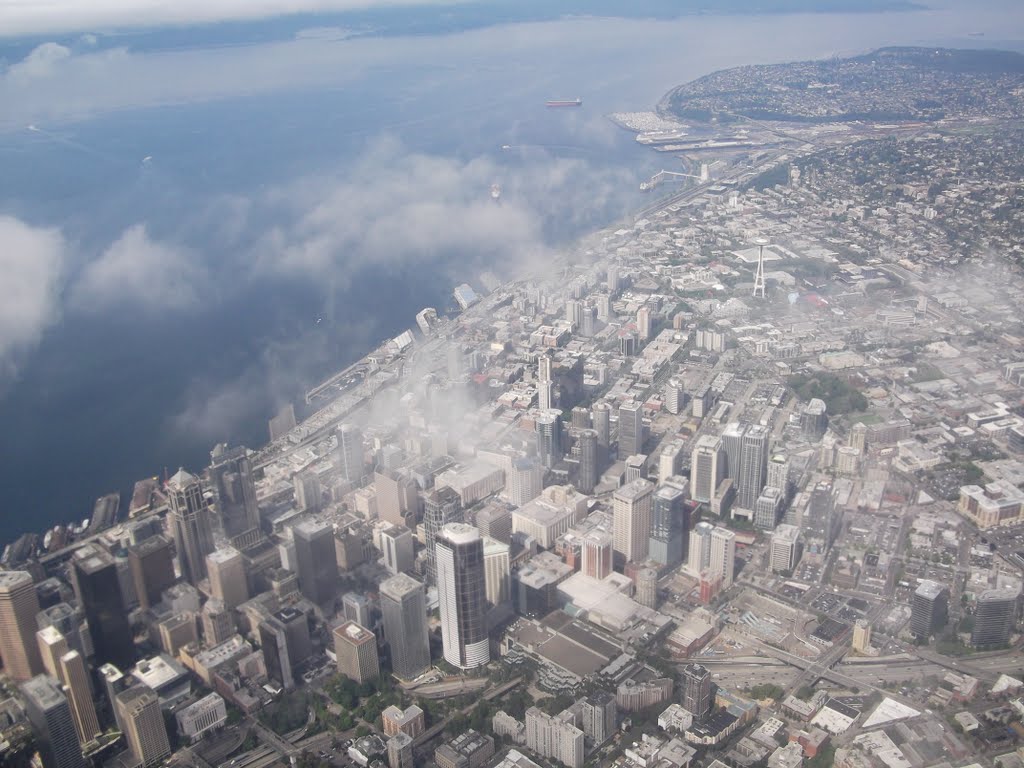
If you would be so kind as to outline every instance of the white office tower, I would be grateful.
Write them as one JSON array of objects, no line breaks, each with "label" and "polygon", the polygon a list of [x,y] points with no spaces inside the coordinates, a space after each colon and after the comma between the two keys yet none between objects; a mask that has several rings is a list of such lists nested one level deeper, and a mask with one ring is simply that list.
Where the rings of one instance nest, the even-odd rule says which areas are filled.
[{"label": "white office tower", "polygon": [[660,455],[659,460],[658,476],[659,480],[663,482],[669,478],[680,473],[682,464],[683,450],[683,442],[679,440],[673,440],[667,444]]},{"label": "white office tower", "polygon": [[47,675],[62,682],[60,660],[63,655],[68,652],[69,647],[65,637],[54,626],[47,626],[36,632],[36,638],[43,665]]},{"label": "white office tower", "polygon": [[644,306],[638,310],[636,323],[640,339],[646,340],[651,337],[651,312],[648,307]]},{"label": "white office tower", "polygon": [[611,408],[607,403],[599,402],[594,405],[591,410],[591,420],[593,429],[598,433],[598,441],[601,446],[605,448],[609,447],[610,437],[610,420]]},{"label": "white office tower", "polygon": [[411,571],[414,563],[414,549],[412,532],[404,526],[392,526],[380,532],[381,547],[385,566],[391,574],[405,573]]},{"label": "white office tower", "polygon": [[768,462],[767,471],[767,480],[766,485],[780,489],[784,497],[788,487],[789,463],[788,458],[782,454],[774,454]]},{"label": "white office tower", "polygon": [[209,554],[206,559],[207,569],[209,577],[211,596],[222,601],[228,609],[233,609],[249,599],[248,579],[244,559],[240,552],[232,547],[224,547]]},{"label": "white office tower", "polygon": [[642,404],[637,402],[626,402],[618,408],[618,453],[620,458],[643,453],[644,435],[644,430],[642,418]]},{"label": "white office tower", "polygon": [[664,397],[666,410],[670,413],[674,415],[682,413],[685,403],[685,391],[682,381],[673,377],[667,383],[664,390]]},{"label": "white office tower", "polygon": [[380,602],[385,638],[389,646],[393,672],[400,678],[407,680],[415,679],[430,667],[430,656],[425,589],[423,584],[404,573],[383,581],[380,586]]},{"label": "white office tower", "polygon": [[691,479],[690,486],[692,499],[709,505],[720,483],[725,477],[725,456],[722,445],[722,440],[712,435],[704,435],[699,438],[691,453]]},{"label": "white office tower", "polygon": [[554,388],[552,377],[552,358],[547,354],[541,354],[538,359],[538,407],[542,410],[548,410],[554,407],[554,400],[553,396]]},{"label": "white office tower", "polygon": [[733,584],[735,564],[735,533],[730,530],[720,527],[714,527],[711,533],[711,542],[710,561],[708,567],[713,576],[722,576],[722,590]]},{"label": "white office tower", "polygon": [[776,572],[784,571],[792,573],[798,560],[800,529],[795,525],[779,524],[772,534],[769,555],[769,563],[771,571]]},{"label": "white office tower", "polygon": [[485,590],[486,598],[489,608],[509,602],[510,598],[510,545],[488,536],[483,536],[484,548],[483,552],[485,576]]},{"label": "white office tower", "polygon": [[436,564],[444,660],[460,669],[471,669],[489,663],[489,640],[485,621],[486,601],[483,542],[478,530],[472,526],[461,523],[451,523],[443,527],[436,541]]},{"label": "white office tower", "polygon": [[532,457],[520,457],[511,461],[510,468],[506,473],[505,493],[511,503],[520,507],[535,498],[542,492],[544,471],[543,467],[538,460]]},{"label": "white office tower", "polygon": [[709,567],[711,554],[711,534],[715,527],[705,522],[699,522],[694,528],[690,536],[687,564],[686,569],[691,575],[699,576],[701,572]]},{"label": "white office tower", "polygon": [[753,510],[766,483],[770,433],[767,427],[759,424],[748,426],[742,438],[739,474],[737,480],[737,505],[742,509]]},{"label": "white office tower", "polygon": [[640,562],[647,558],[651,528],[654,485],[645,479],[638,478],[617,489],[613,496],[613,529],[614,549],[617,556],[621,557],[623,562]]},{"label": "white office tower", "polygon": [[606,284],[609,292],[614,293],[619,290],[620,284],[618,267],[613,266],[609,266],[607,270]]},{"label": "white office tower", "polygon": [[363,435],[359,428],[351,424],[342,424],[336,432],[338,445],[336,459],[338,469],[342,477],[355,485],[360,484],[364,471]]}]

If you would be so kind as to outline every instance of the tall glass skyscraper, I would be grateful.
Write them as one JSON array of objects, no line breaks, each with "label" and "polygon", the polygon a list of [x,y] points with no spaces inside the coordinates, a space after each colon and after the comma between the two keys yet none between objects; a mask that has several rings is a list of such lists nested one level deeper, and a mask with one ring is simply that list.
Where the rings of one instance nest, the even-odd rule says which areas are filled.
[{"label": "tall glass skyscraper", "polygon": [[444,659],[460,669],[468,669],[487,664],[489,660],[489,639],[485,620],[486,604],[483,541],[476,527],[460,523],[445,525],[437,538],[436,549],[438,588]]},{"label": "tall glass skyscraper", "polygon": [[207,576],[206,558],[215,548],[209,510],[203,497],[201,484],[197,478],[182,468],[166,484],[170,509],[169,516],[182,575],[185,580],[194,585]]}]

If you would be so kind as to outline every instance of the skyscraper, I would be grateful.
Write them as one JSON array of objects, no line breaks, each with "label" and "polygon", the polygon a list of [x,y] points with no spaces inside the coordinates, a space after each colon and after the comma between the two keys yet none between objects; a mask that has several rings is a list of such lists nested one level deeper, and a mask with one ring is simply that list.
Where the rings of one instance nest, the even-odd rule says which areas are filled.
[{"label": "skyscraper", "polygon": [[618,454],[620,458],[643,453],[644,437],[644,427],[642,419],[642,404],[637,402],[625,402],[618,408]]},{"label": "skyscraper", "polygon": [[800,532],[798,527],[781,523],[772,534],[769,553],[770,563],[770,569],[774,572],[788,571],[792,573],[799,558],[799,540]]},{"label": "skyscraper", "polygon": [[740,508],[751,510],[755,508],[757,500],[766,484],[770,434],[768,428],[758,424],[748,426],[743,435],[741,441],[740,469],[737,479],[737,504]]},{"label": "skyscraper", "polygon": [[306,470],[295,474],[293,478],[293,486],[296,508],[300,511],[314,512],[319,511],[322,503],[322,487],[319,476],[314,470]]},{"label": "skyscraper", "polygon": [[334,645],[338,671],[359,684],[376,679],[380,673],[375,633],[352,621],[348,621],[333,629]]},{"label": "skyscraper", "polygon": [[693,714],[695,721],[701,721],[710,713],[713,701],[712,696],[712,679],[711,674],[704,666],[697,664],[688,664],[682,671],[682,690],[681,703],[684,708]]},{"label": "skyscraper", "polygon": [[353,424],[342,424],[337,431],[338,450],[337,455],[337,467],[342,477],[355,485],[359,485],[362,479],[364,467],[363,438],[361,430]]},{"label": "skyscraper", "polygon": [[599,475],[599,467],[598,463],[600,448],[598,441],[598,433],[591,429],[584,429],[579,432],[578,438],[579,444],[579,461],[578,484],[579,490],[587,494],[592,493],[597,484]]},{"label": "skyscraper", "polygon": [[706,504],[710,503],[720,482],[724,479],[725,457],[721,439],[711,435],[702,435],[697,441],[692,451],[691,458],[690,492],[694,500]]},{"label": "skyscraper", "polygon": [[203,497],[201,485],[198,479],[181,468],[166,484],[170,511],[169,516],[182,575],[185,580],[194,585],[207,576],[205,558],[215,547],[208,508]]},{"label": "skyscraper", "polygon": [[639,478],[617,489],[613,496],[613,533],[615,554],[625,562],[639,562],[647,558],[651,529],[652,500],[654,487],[648,480]]},{"label": "skyscraper", "polygon": [[268,617],[258,624],[258,633],[260,641],[260,647],[263,653],[268,678],[279,683],[286,690],[292,690],[295,686],[293,671],[293,664],[288,647],[287,629],[282,622],[274,617]]},{"label": "skyscraper", "polygon": [[392,574],[404,573],[412,570],[414,559],[414,549],[412,532],[404,526],[394,526],[380,532],[381,547],[385,566]]},{"label": "skyscraper", "polygon": [[711,550],[711,534],[715,527],[706,522],[698,522],[691,532],[688,550],[687,569],[692,575],[700,576],[701,572],[710,566]]},{"label": "skyscraper", "polygon": [[35,636],[36,628],[36,615],[41,611],[32,577],[27,571],[1,571],[0,576],[0,653],[5,671],[14,681],[24,681],[43,671],[42,664]]},{"label": "skyscraper", "polygon": [[767,470],[767,486],[778,488],[785,497],[788,490],[789,483],[788,479],[789,463],[785,455],[781,454],[775,454],[769,459]]},{"label": "skyscraper", "polygon": [[79,549],[72,558],[72,578],[79,603],[84,612],[93,646],[93,654],[97,664],[110,662],[121,669],[131,668],[135,658],[135,649],[133,637],[122,598],[117,570],[113,558],[94,544],[89,544]]},{"label": "skyscraper", "polygon": [[415,527],[418,508],[418,488],[415,481],[411,477],[393,470],[382,468],[374,473],[374,488],[376,492],[378,515],[379,519],[398,526]]},{"label": "skyscraper", "polygon": [[331,524],[306,521],[296,525],[292,528],[295,547],[299,587],[302,594],[315,605],[322,606],[332,602],[336,595],[338,584],[338,569],[333,530]]},{"label": "skyscraper", "polygon": [[536,436],[537,454],[544,467],[550,468],[559,462],[564,454],[561,436],[561,417],[559,412],[554,410],[540,412],[536,419]]},{"label": "skyscraper", "polygon": [[426,559],[426,580],[428,584],[437,584],[436,557],[436,540],[443,527],[450,523],[463,521],[463,514],[458,493],[449,487],[444,487],[432,491],[425,496],[423,522]]},{"label": "skyscraper", "polygon": [[229,609],[235,608],[249,599],[248,581],[244,559],[239,551],[231,547],[225,547],[215,551],[207,556],[207,568],[209,576],[211,595],[222,602]]},{"label": "skyscraper", "polygon": [[602,448],[607,449],[610,443],[610,407],[607,403],[599,402],[594,405],[591,410],[591,421],[593,428],[598,434],[598,441]]},{"label": "skyscraper", "polygon": [[54,626],[46,626],[36,633],[37,643],[42,662],[42,666],[46,674],[55,679],[62,680],[62,671],[60,661],[61,657],[69,650],[67,640]]},{"label": "skyscraper", "polygon": [[21,687],[26,706],[26,712],[35,732],[43,763],[46,768],[84,768],[85,762],[78,739],[70,706],[56,681],[44,675],[39,675],[25,682]]},{"label": "skyscraper", "polygon": [[971,634],[971,645],[979,649],[998,648],[1008,643],[1017,618],[1020,593],[1015,588],[984,590],[977,598],[973,626]]},{"label": "skyscraper", "polygon": [[552,377],[552,361],[550,355],[543,353],[538,356],[538,407],[542,410],[549,410],[555,407],[554,396],[554,385]]},{"label": "skyscraper", "polygon": [[129,564],[140,609],[146,610],[159,602],[163,591],[175,582],[171,541],[164,536],[155,535],[127,547]]},{"label": "skyscraper", "polygon": [[489,662],[489,644],[485,618],[486,605],[483,554],[483,542],[476,528],[460,523],[450,523],[441,530],[436,543],[437,575],[444,658],[452,665],[464,669],[476,668]]},{"label": "skyscraper", "polygon": [[371,628],[371,611],[372,607],[370,602],[364,595],[353,592],[346,592],[342,598],[342,613],[346,619],[367,628]]},{"label": "skyscraper", "polygon": [[408,575],[401,574],[385,580],[380,586],[380,599],[385,638],[389,647],[393,673],[403,680],[412,680],[430,667],[430,654],[426,607],[425,586]]},{"label": "skyscraper", "polygon": [[948,618],[948,609],[949,589],[937,582],[929,580],[922,580],[912,597],[910,628],[912,634],[921,639],[926,639],[937,632],[946,625]]},{"label": "skyscraper", "polygon": [[742,439],[746,431],[746,426],[737,422],[730,422],[724,429],[721,436],[722,444],[722,449],[725,455],[725,465],[723,476],[732,479],[737,483],[740,474]]},{"label": "skyscraper", "polygon": [[166,728],[157,694],[146,686],[138,685],[118,694],[115,699],[115,705],[119,712],[121,722],[123,726],[125,739],[137,765],[146,768],[163,760],[171,754]]},{"label": "skyscraper", "polygon": [[613,571],[614,548],[613,536],[605,531],[597,530],[592,530],[583,536],[581,544],[581,573],[595,579],[603,579]]},{"label": "skyscraper", "polygon": [[649,557],[663,566],[673,567],[683,562],[688,544],[689,522],[689,509],[683,491],[673,486],[667,485],[661,487],[654,493],[652,523],[649,547]]},{"label": "skyscraper", "polygon": [[666,411],[674,415],[679,414],[683,412],[685,404],[685,389],[681,380],[672,377],[665,386],[664,395]]},{"label": "skyscraper", "polygon": [[511,581],[510,568],[510,545],[488,536],[483,536],[484,550],[485,590],[487,603],[489,608],[508,602],[510,598]]},{"label": "skyscraper", "polygon": [[802,408],[800,415],[800,424],[803,435],[810,440],[819,440],[826,432],[828,421],[826,403],[821,399],[813,398]]},{"label": "skyscraper", "polygon": [[69,651],[60,658],[61,679],[67,689],[67,696],[80,744],[85,744],[93,740],[101,733],[84,660],[77,651]]},{"label": "skyscraper", "polygon": [[211,453],[210,477],[217,499],[219,525],[225,537],[235,546],[244,549],[254,546],[261,540],[260,525],[254,477],[247,449],[241,445],[228,450],[225,444],[218,444]]},{"label": "skyscraper", "polygon": [[723,590],[733,584],[735,564],[735,532],[721,527],[715,527],[711,533],[711,545],[709,569],[715,577],[721,576]]}]

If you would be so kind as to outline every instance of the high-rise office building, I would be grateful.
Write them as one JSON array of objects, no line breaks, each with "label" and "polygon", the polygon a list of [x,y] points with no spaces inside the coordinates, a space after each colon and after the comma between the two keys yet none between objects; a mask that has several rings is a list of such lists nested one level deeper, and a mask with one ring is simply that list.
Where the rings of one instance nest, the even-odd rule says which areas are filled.
[{"label": "high-rise office building", "polygon": [[737,479],[737,504],[741,509],[753,510],[766,483],[770,433],[767,427],[756,424],[748,427],[743,434],[741,441],[740,467]]},{"label": "high-rise office building", "polygon": [[354,622],[369,629],[372,625],[371,620],[371,611],[372,607],[370,602],[364,595],[353,592],[346,592],[342,598],[342,612],[346,620]]},{"label": "high-rise office building", "polygon": [[359,428],[351,424],[342,424],[336,432],[338,446],[336,463],[341,476],[354,485],[359,485],[362,479],[364,468],[363,435]]},{"label": "high-rise office building", "polygon": [[670,485],[663,485],[654,494],[651,531],[649,545],[649,557],[662,566],[673,567],[682,563],[685,556],[688,543],[690,507],[686,503],[685,495],[682,490]]},{"label": "high-rise office building", "polygon": [[600,469],[599,465],[600,447],[598,440],[598,433],[591,429],[584,429],[579,432],[578,438],[579,450],[579,456],[578,489],[587,494],[592,493],[598,482]]},{"label": "high-rise office building", "polygon": [[586,736],[595,746],[602,744],[614,735],[616,731],[617,707],[615,696],[611,692],[600,690],[584,698],[582,702],[582,728]]},{"label": "high-rise office building", "polygon": [[333,602],[337,592],[339,576],[333,528],[330,524],[311,521],[305,521],[292,527],[295,548],[298,579],[300,592],[315,605],[324,606]]},{"label": "high-rise office building", "polygon": [[577,431],[591,428],[590,410],[583,406],[574,406],[571,411],[571,426],[573,430]]},{"label": "high-rise office building", "polygon": [[769,555],[769,561],[770,569],[774,572],[793,572],[799,559],[799,545],[800,529],[796,526],[784,524],[779,524],[772,534]]},{"label": "high-rise office building", "polygon": [[645,440],[643,420],[642,421],[643,410],[642,403],[631,401],[622,404],[618,410],[618,454],[620,458],[643,453],[643,447]]},{"label": "high-rise office building", "polygon": [[912,597],[910,628],[912,634],[919,638],[926,639],[937,632],[945,626],[948,620],[948,607],[949,591],[947,587],[931,580],[922,580]]},{"label": "high-rise office building", "polygon": [[688,710],[693,716],[695,721],[702,721],[710,712],[713,704],[712,689],[712,677],[707,668],[698,664],[687,664],[682,671],[682,690],[681,703],[684,709]]},{"label": "high-rise office building", "polygon": [[552,377],[552,359],[548,354],[542,353],[538,358],[538,407],[542,410],[550,410],[555,407],[554,394],[554,385]]},{"label": "high-rise office building", "polygon": [[32,576],[27,571],[0,571],[0,656],[5,671],[14,681],[26,681],[44,670],[35,636],[37,626],[36,615],[41,611]]},{"label": "high-rise office building", "polygon": [[57,681],[44,675],[37,675],[21,685],[26,707],[26,712],[35,732],[43,764],[47,768],[85,768],[85,763],[70,706]]},{"label": "high-rise office building", "polygon": [[296,509],[305,512],[318,512],[322,505],[322,486],[319,475],[315,471],[307,470],[296,473],[293,479],[293,486]]},{"label": "high-rise office building", "polygon": [[430,667],[430,654],[426,607],[425,586],[408,575],[400,574],[384,581],[380,586],[380,599],[385,638],[388,643],[393,671],[400,679],[413,680]]},{"label": "high-rise office building", "polygon": [[615,554],[625,562],[639,562],[647,558],[651,528],[651,517],[654,486],[647,480],[639,478],[617,489],[613,495],[613,533]]},{"label": "high-rise office building", "polygon": [[638,335],[641,340],[647,340],[651,338],[652,325],[651,318],[651,312],[648,307],[644,306],[639,308],[636,319]]},{"label": "high-rise office building", "polygon": [[359,684],[376,679],[380,675],[376,638],[373,632],[352,621],[347,621],[333,630],[334,648],[337,659],[337,667],[339,672]]},{"label": "high-rise office building", "polygon": [[722,447],[725,458],[725,465],[723,476],[731,479],[738,484],[739,480],[741,460],[742,440],[746,430],[746,425],[736,422],[730,422],[724,429],[721,435]]},{"label": "high-rise office building", "polygon": [[77,650],[87,657],[91,649],[87,649],[83,643],[81,631],[81,620],[79,615],[71,605],[65,602],[61,602],[42,610],[36,616],[36,624],[39,629],[53,627],[65,638],[69,649]]},{"label": "high-rise office building", "polygon": [[115,705],[119,712],[125,738],[137,766],[144,768],[159,763],[171,754],[166,728],[158,696],[154,691],[142,684],[121,692],[116,696]]},{"label": "high-rise office building", "polygon": [[288,644],[287,629],[282,622],[273,617],[268,617],[258,624],[258,633],[267,673],[269,679],[278,683],[286,690],[292,690],[295,686],[295,681],[293,673],[293,662],[289,653]]},{"label": "high-rise office building", "polygon": [[710,566],[711,552],[711,535],[715,527],[706,522],[698,522],[691,532],[689,542],[687,564],[687,571],[697,577]]},{"label": "high-rise office building", "polygon": [[673,440],[666,444],[663,448],[658,461],[658,476],[659,480],[664,481],[671,477],[679,474],[682,466],[683,448],[683,442],[680,440]]},{"label": "high-rise office building", "polygon": [[488,608],[507,603],[510,599],[511,580],[510,565],[510,545],[484,535],[484,556],[485,592]]},{"label": "high-rise office building", "polygon": [[612,535],[605,531],[597,530],[592,530],[583,536],[581,543],[581,574],[600,580],[608,576],[613,571],[614,555],[614,540]]},{"label": "high-rise office building", "polygon": [[186,581],[194,585],[207,576],[205,557],[215,549],[209,510],[203,497],[202,488],[199,480],[181,468],[166,484],[169,504],[169,517],[182,576]]},{"label": "high-rise office building", "polygon": [[782,510],[783,502],[782,492],[778,487],[766,486],[755,502],[753,523],[756,528],[769,531],[773,530],[779,521],[779,517]]},{"label": "high-rise office building", "polygon": [[826,403],[821,399],[813,398],[802,409],[800,415],[800,424],[803,435],[810,440],[820,440],[825,433],[828,425],[827,408]]},{"label": "high-rise office building", "polygon": [[974,625],[971,632],[971,645],[978,649],[998,648],[1008,643],[1017,619],[1020,594],[1016,588],[984,590],[977,597],[974,617]]},{"label": "high-rise office building", "polygon": [[542,465],[547,468],[551,468],[561,460],[564,454],[561,431],[562,431],[561,415],[557,410],[541,411],[537,416],[535,421],[537,455]]},{"label": "high-rise office building", "polygon": [[775,454],[769,460],[767,468],[767,486],[778,488],[785,498],[788,491],[789,485],[788,475],[789,471],[789,462],[786,456],[782,454]]},{"label": "high-rise office building", "polygon": [[235,546],[245,549],[255,546],[262,538],[252,465],[246,448],[240,445],[230,449],[224,444],[218,444],[211,453],[211,464],[209,475],[216,495],[219,525],[225,537]]},{"label": "high-rise office building", "polygon": [[476,528],[460,523],[450,523],[441,530],[436,543],[437,578],[444,658],[452,665],[465,670],[489,663],[489,642],[485,620],[486,602],[483,551],[483,542]]},{"label": "high-rise office building", "polygon": [[598,433],[598,440],[599,444],[602,448],[607,449],[610,443],[610,420],[611,408],[607,403],[599,402],[594,405],[591,410],[591,421],[593,429]]},{"label": "high-rise office building", "polygon": [[88,674],[83,657],[76,651],[69,651],[60,658],[61,680],[66,687],[68,700],[80,743],[85,744],[93,740],[101,733],[90,686]]},{"label": "high-rise office building", "polygon": [[158,603],[164,590],[174,584],[175,578],[171,540],[161,535],[155,535],[127,547],[129,566],[134,584],[134,588],[140,609],[147,610]]},{"label": "high-rise office building", "polygon": [[414,548],[412,532],[404,526],[394,526],[380,532],[381,546],[385,567],[393,574],[403,573],[411,571],[414,563]]},{"label": "high-rise office building", "polygon": [[128,688],[128,680],[122,672],[115,666],[111,664],[103,664],[97,670],[98,681],[102,685],[104,694],[109,708],[113,715],[118,729],[124,732],[124,727],[120,719],[120,713],[116,706],[116,696]]},{"label": "high-rise office building", "polygon": [[719,484],[725,478],[725,457],[721,439],[712,435],[703,435],[697,440],[691,455],[690,491],[693,499],[708,505],[714,496]]},{"label": "high-rise office building", "polygon": [[204,643],[207,647],[215,646],[225,641],[235,634],[236,628],[234,613],[219,600],[211,597],[203,606],[200,616],[200,621],[202,626]]},{"label": "high-rise office building", "polygon": [[131,668],[135,658],[135,649],[133,637],[122,598],[116,565],[110,555],[95,545],[89,544],[79,549],[72,558],[71,574],[79,604],[84,612],[93,646],[93,655],[97,664],[110,662],[122,669]]},{"label": "high-rise office building", "polygon": [[[505,493],[512,505],[522,506],[539,495],[543,489],[544,467],[538,459],[531,456],[514,458],[506,471]],[[511,516],[509,516],[509,525],[511,525]]]},{"label": "high-rise office building", "polygon": [[[476,526],[483,536],[487,536],[500,542],[508,544],[511,538],[512,528],[512,508],[508,505],[497,503],[491,503],[477,513],[475,520]],[[511,502],[517,506],[521,506],[538,495],[542,489],[538,488],[538,492],[521,503]]]},{"label": "high-rise office building", "polygon": [[379,519],[397,526],[414,527],[418,510],[418,488],[414,479],[408,475],[392,470],[382,468],[374,473],[374,486],[377,502],[377,511]]},{"label": "high-rise office building", "polygon": [[711,545],[709,569],[715,577],[721,576],[722,589],[729,587],[733,583],[735,564],[735,532],[721,527],[715,527],[711,533]]},{"label": "high-rise office building", "polygon": [[244,558],[239,551],[231,547],[225,547],[215,551],[207,556],[207,568],[209,576],[211,595],[222,602],[229,609],[235,608],[249,599],[248,580]]},{"label": "high-rise office building", "polygon": [[35,633],[43,669],[48,676],[62,681],[60,660],[63,655],[68,652],[69,648],[66,638],[54,626],[46,626]]},{"label": "high-rise office building", "polygon": [[457,492],[449,487],[445,487],[431,491],[424,497],[424,514],[423,519],[426,566],[425,576],[428,584],[437,584],[436,567],[436,541],[439,534],[446,524],[463,521],[463,513],[460,498]]}]

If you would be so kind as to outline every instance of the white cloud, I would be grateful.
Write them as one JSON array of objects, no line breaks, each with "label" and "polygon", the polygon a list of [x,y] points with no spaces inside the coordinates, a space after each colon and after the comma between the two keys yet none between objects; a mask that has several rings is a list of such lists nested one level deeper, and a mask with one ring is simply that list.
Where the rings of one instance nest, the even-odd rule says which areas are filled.
[{"label": "white cloud", "polygon": [[15,372],[18,358],[37,344],[45,331],[60,315],[59,301],[66,246],[63,238],[57,230],[34,228],[12,217],[0,216],[0,272],[3,282],[3,298],[0,302],[0,377],[6,378]]},{"label": "white cloud", "polygon": [[100,257],[86,266],[72,290],[71,302],[75,309],[92,313],[104,312],[117,305],[147,311],[180,310],[189,308],[197,304],[207,283],[207,273],[189,250],[151,240],[145,225],[135,225],[126,230]]},{"label": "white cloud", "polygon": [[169,2],[161,0],[0,0],[0,36],[12,37],[25,35],[54,34],[111,28],[149,28],[164,25],[172,25],[253,20],[293,14],[358,10],[379,7],[421,5],[451,5],[461,0],[176,0]]}]

